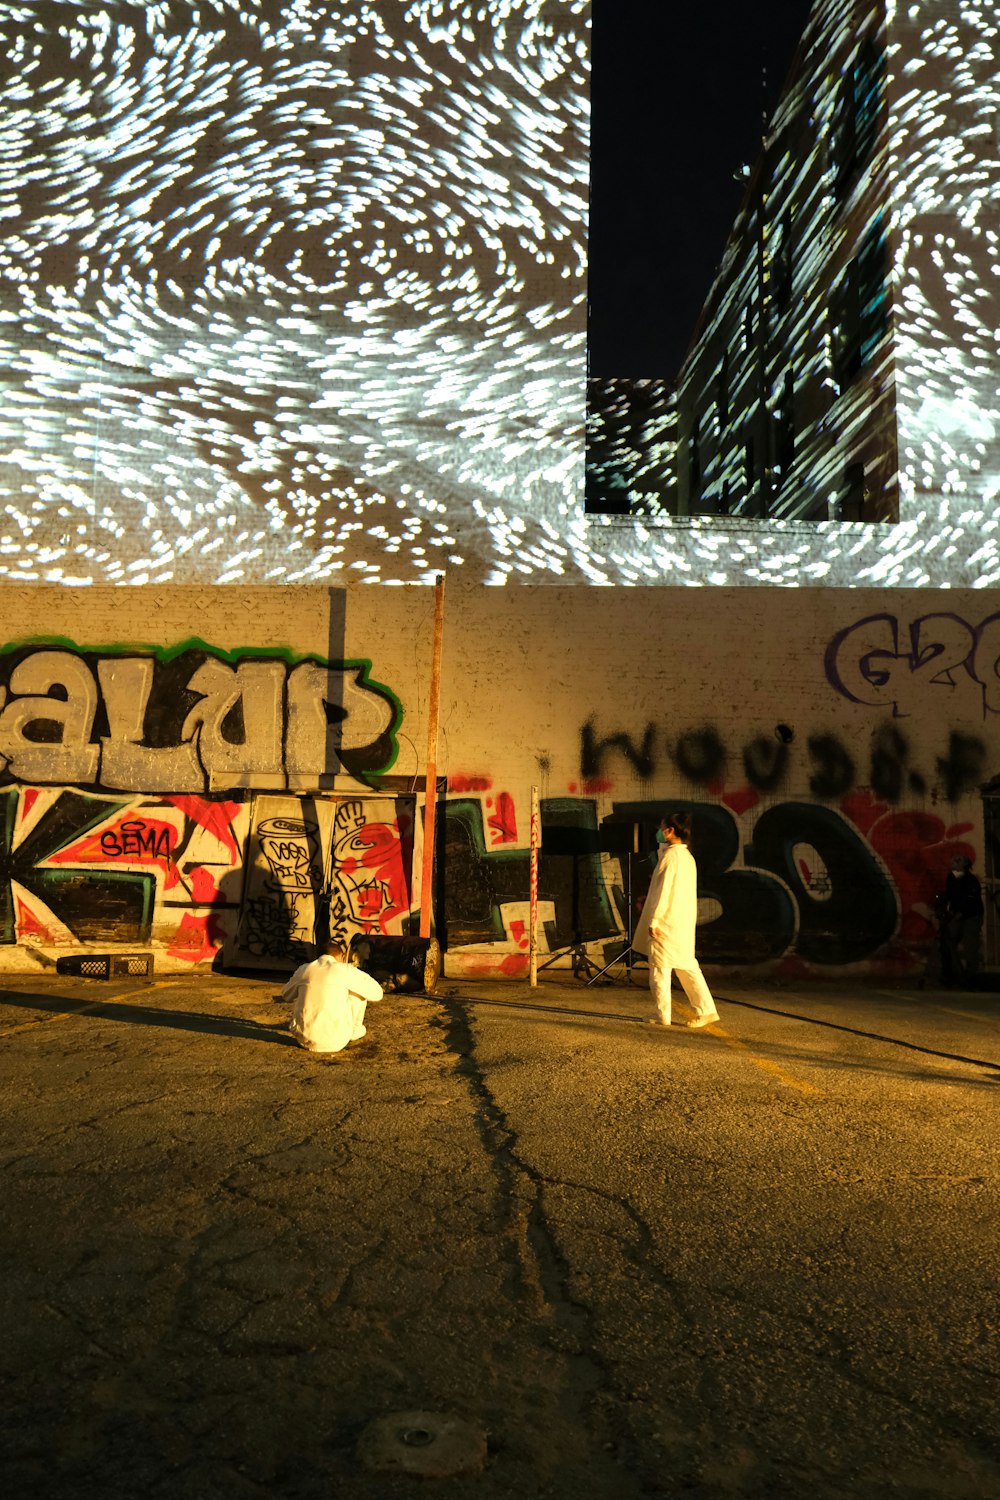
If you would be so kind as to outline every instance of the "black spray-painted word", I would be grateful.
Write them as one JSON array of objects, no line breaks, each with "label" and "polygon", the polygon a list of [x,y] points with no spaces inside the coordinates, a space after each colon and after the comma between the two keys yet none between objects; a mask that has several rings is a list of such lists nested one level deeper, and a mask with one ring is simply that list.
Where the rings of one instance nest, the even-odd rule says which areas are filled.
[{"label": "black spray-painted word", "polygon": [[118,829],[102,833],[100,841],[102,851],[108,858],[127,858],[146,857],[154,859],[169,859],[171,851],[171,829],[164,827],[149,826],[140,820],[126,820]]},{"label": "black spray-painted word", "polygon": [[0,650],[0,783],[63,784],[160,793],[197,793],[243,787],[314,788],[344,769],[354,775],[387,770],[397,752],[395,735],[402,718],[399,702],[388,689],[369,680],[369,661],[296,660],[279,654],[221,653],[196,641],[159,653],[98,653],[38,644]]},{"label": "black spray-painted word", "polygon": [[[592,720],[581,729],[580,774],[586,781],[605,775],[610,752],[618,752],[641,779],[651,779],[666,756],[686,780],[700,787],[722,782],[738,765],[747,783],[757,791],[771,794],[785,784],[791,767],[794,737],[758,736],[732,755],[715,727],[692,730],[665,744],[662,754],[656,757],[657,727],[648,723],[639,744],[622,731],[598,740]],[[807,790],[820,801],[838,800],[859,785],[867,786],[882,800],[895,804],[907,795],[922,796],[929,790],[928,777],[910,765],[910,743],[893,722],[874,731],[864,767],[868,778],[862,781],[856,756],[835,734],[812,734],[805,741],[809,765]],[[935,758],[934,779],[946,799],[953,802],[980,785],[986,775],[986,745],[978,737],[951,732],[945,753]]]}]

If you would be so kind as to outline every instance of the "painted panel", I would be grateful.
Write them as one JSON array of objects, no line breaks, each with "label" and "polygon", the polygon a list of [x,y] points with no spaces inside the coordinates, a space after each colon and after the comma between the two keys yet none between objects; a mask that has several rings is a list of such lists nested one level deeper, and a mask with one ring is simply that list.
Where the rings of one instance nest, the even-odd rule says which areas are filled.
[{"label": "painted panel", "polygon": [[402,936],[412,901],[413,799],[374,798],[369,800],[260,795],[254,799],[246,856],[243,901],[231,961],[239,966],[269,968],[295,965],[312,958],[330,937],[348,942],[357,934],[373,932]]}]

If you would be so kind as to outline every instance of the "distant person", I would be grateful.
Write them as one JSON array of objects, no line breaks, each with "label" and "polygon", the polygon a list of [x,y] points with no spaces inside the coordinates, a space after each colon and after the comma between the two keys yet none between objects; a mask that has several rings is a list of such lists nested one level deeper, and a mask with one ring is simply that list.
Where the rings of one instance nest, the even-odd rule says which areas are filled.
[{"label": "distant person", "polygon": [[299,967],[282,989],[282,998],[294,1002],[289,1028],[301,1046],[315,1052],[330,1053],[342,1050],[350,1041],[362,1038],[367,1033],[364,1024],[366,1003],[382,999],[383,990],[377,981],[365,972],[347,961],[347,950],[344,944],[332,940],[327,946],[325,954]]},{"label": "distant person", "polygon": [[952,861],[951,870],[946,879],[944,895],[942,960],[944,982],[970,982],[978,972],[980,957],[980,941],[984,915],[984,906],[980,881],[972,872],[970,859],[963,855],[956,855]]},{"label": "distant person", "polygon": [[692,1029],[702,1028],[719,1020],[715,1003],[695,956],[695,933],[697,918],[697,869],[688,846],[690,835],[690,818],[686,813],[674,813],[662,819],[657,837],[660,847],[657,865],[633,938],[633,947],[649,956],[650,985],[660,1022],[667,1027],[671,1024],[671,975],[675,971],[694,1013],[694,1017],[679,1024]]}]

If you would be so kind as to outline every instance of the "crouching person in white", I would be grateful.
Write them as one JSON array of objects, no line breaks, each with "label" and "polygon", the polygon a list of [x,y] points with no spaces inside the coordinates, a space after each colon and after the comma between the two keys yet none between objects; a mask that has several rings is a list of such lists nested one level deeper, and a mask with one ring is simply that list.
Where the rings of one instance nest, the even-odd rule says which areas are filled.
[{"label": "crouching person in white", "polygon": [[342,1050],[349,1042],[365,1036],[364,1016],[367,1002],[381,1000],[384,990],[373,977],[346,961],[348,952],[342,943],[331,942],[322,956],[299,967],[287,982],[282,991],[282,998],[294,1003],[289,1028],[301,1046],[317,1052],[330,1053]]},{"label": "crouching person in white", "polygon": [[662,819],[658,836],[660,848],[657,866],[633,938],[633,947],[649,956],[650,986],[661,1023],[671,1025],[671,974],[675,971],[694,1013],[694,1017],[679,1024],[696,1030],[719,1020],[715,1003],[695,956],[695,934],[697,919],[697,872],[695,862],[687,846],[690,835],[690,821],[687,814],[679,812]]}]

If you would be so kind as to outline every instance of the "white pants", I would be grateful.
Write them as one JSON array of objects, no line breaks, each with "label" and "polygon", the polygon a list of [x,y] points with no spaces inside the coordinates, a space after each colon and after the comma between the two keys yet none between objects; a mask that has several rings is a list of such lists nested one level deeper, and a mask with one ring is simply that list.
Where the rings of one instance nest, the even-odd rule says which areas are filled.
[{"label": "white pants", "polygon": [[650,987],[660,1019],[664,1025],[671,1025],[671,972],[676,972],[685,994],[696,1015],[717,1015],[717,1007],[697,961],[691,968],[673,970],[656,941],[651,940],[649,958],[650,970]]}]

